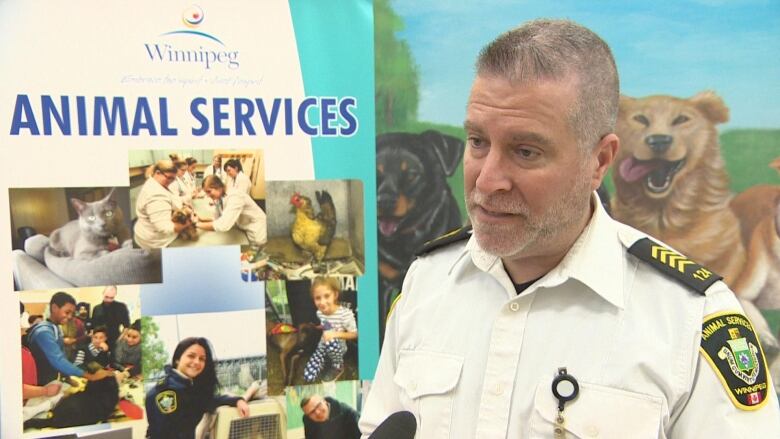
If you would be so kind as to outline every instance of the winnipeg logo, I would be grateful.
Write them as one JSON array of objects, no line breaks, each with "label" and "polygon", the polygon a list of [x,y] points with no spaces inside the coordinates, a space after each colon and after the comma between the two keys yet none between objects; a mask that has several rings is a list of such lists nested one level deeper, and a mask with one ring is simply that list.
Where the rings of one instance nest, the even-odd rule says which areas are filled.
[{"label": "winnipeg logo", "polygon": [[757,356],[758,348],[741,336],[738,328],[729,328],[729,334],[731,339],[727,341],[728,346],[723,346],[717,354],[719,359],[727,361],[732,372],[735,376],[750,386],[755,383],[759,374],[760,365]]},{"label": "winnipeg logo", "polygon": [[205,19],[205,14],[202,8],[196,5],[191,5],[183,10],[181,18],[186,29],[178,29],[162,33],[159,37],[163,38],[163,41],[148,43],[143,43],[149,60],[156,63],[200,64],[204,69],[209,70],[218,66],[224,66],[231,70],[239,68],[239,52],[234,50],[228,50],[224,42],[212,33],[208,33],[201,29]]}]

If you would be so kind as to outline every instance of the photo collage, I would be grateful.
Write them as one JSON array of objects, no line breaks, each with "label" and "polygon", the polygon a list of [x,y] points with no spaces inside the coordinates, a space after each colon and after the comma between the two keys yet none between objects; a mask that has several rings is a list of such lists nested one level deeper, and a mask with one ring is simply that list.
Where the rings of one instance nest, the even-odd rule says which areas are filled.
[{"label": "photo collage", "polygon": [[363,184],[358,180],[267,181],[266,176],[263,150],[130,150],[127,187],[9,188],[13,248],[13,281],[19,297],[22,363],[24,435],[29,438],[97,431],[97,437],[171,437],[185,431],[199,438],[302,438],[326,424],[311,420],[337,414],[357,430],[357,412],[362,394],[358,368],[358,279],[365,271]]}]

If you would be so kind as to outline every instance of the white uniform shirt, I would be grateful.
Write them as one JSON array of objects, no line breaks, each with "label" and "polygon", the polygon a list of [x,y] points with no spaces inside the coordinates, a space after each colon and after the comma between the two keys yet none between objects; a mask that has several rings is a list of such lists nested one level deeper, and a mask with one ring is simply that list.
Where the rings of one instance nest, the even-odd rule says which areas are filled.
[{"label": "white uniform shirt", "polygon": [[140,247],[148,249],[166,247],[177,237],[171,217],[174,209],[179,207],[177,197],[169,190],[152,177],[149,177],[143,185],[136,202],[136,210],[137,220],[134,226],[134,237],[136,242]]},{"label": "white uniform shirt", "polygon": [[222,209],[217,211],[217,216],[213,223],[214,231],[223,232],[230,230],[234,225],[245,232],[251,244],[256,245],[263,245],[267,242],[266,221],[266,216],[263,211],[250,196],[242,192],[230,192],[222,200]]},{"label": "white uniform shirt", "polygon": [[249,194],[251,189],[252,184],[250,178],[241,171],[239,171],[235,179],[228,177],[228,181],[226,185],[226,193],[241,192]]},{"label": "white uniform shirt", "polygon": [[389,319],[379,365],[360,423],[364,437],[392,413],[403,410],[414,412],[418,422],[417,438],[552,438],[558,406],[550,388],[558,367],[565,367],[580,383],[579,397],[565,406],[564,415],[568,438],[759,438],[780,437],[780,415],[777,398],[771,391],[764,406],[755,412],[736,409],[722,383],[699,351],[703,317],[722,310],[742,311],[735,297],[722,281],[714,283],[703,296],[628,253],[626,248],[646,235],[611,219],[598,203],[591,222],[559,265],[518,295],[500,259],[481,250],[474,239],[451,245],[417,259],[406,274],[401,297]]}]

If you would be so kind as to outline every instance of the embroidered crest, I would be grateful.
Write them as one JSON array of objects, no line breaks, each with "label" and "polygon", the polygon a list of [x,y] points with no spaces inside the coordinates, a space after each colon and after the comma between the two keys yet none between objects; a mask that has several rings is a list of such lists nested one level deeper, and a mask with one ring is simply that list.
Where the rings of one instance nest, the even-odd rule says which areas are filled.
[{"label": "embroidered crest", "polygon": [[156,403],[159,411],[164,414],[169,414],[175,412],[177,409],[177,396],[175,391],[171,390],[166,390],[159,393],[155,398]]},{"label": "embroidered crest", "polygon": [[766,364],[760,344],[750,321],[742,314],[731,312],[724,312],[711,315],[706,317],[702,327],[702,339],[700,351],[713,368],[716,374],[726,389],[732,402],[739,408],[745,410],[756,410],[764,405],[769,391]]},{"label": "embroidered crest", "polygon": [[723,278],[680,254],[647,238],[643,238],[635,242],[627,251],[640,259],[648,263],[665,274],[678,280],[703,295],[707,289],[714,283]]}]

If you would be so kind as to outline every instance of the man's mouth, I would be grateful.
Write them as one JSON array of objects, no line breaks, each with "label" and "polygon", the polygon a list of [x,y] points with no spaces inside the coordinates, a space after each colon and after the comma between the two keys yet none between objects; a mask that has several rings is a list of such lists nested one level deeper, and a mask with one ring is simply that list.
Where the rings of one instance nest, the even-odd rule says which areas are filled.
[{"label": "man's mouth", "polygon": [[639,160],[633,157],[628,157],[620,163],[618,171],[622,179],[628,183],[633,183],[643,178],[645,179],[644,185],[647,190],[652,193],[659,194],[668,190],[677,172],[681,170],[685,163],[685,158],[675,161],[670,161],[659,159],[643,160]]}]

